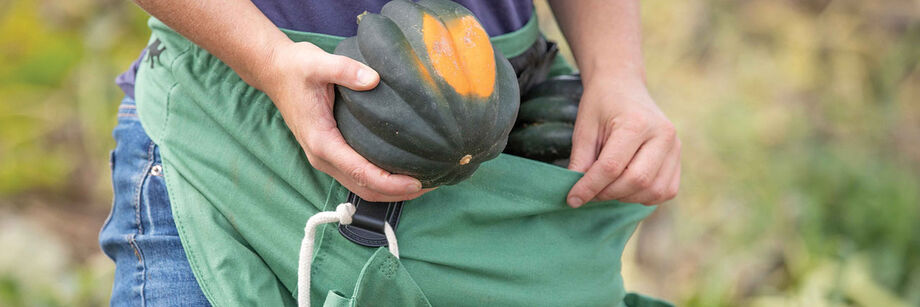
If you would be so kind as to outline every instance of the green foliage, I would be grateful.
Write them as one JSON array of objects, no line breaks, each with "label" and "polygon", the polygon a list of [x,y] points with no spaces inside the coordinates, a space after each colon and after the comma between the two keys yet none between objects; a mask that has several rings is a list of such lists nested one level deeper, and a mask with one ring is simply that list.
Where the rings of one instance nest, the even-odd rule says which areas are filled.
[{"label": "green foliage", "polygon": [[108,182],[105,178],[106,153],[113,145],[109,133],[115,122],[113,115],[119,100],[119,90],[112,85],[112,80],[140,51],[146,40],[144,14],[130,3],[106,4],[87,1],[78,1],[55,4],[24,0],[16,0],[0,5],[0,197],[18,195],[25,192],[45,192],[68,195],[84,195],[88,200],[108,198]]},{"label": "green foliage", "polygon": [[867,255],[871,261],[873,277],[884,286],[897,292],[907,294],[912,290],[916,291],[916,277],[920,272],[920,239],[917,235],[916,225],[920,218],[920,193],[917,189],[920,185],[920,180],[916,174],[898,168],[889,162],[865,159],[854,163],[865,163],[860,165],[845,161],[834,153],[826,152],[814,162],[818,171],[804,175],[798,182],[803,186],[812,186],[804,202],[806,209],[798,219],[805,242],[815,251],[823,254],[849,256],[858,250]]},{"label": "green foliage", "polygon": [[[146,15],[130,2],[102,2],[83,0],[57,2],[24,0],[0,1],[0,233],[0,243],[4,248],[0,261],[0,306],[98,306],[106,304],[111,290],[112,263],[99,253],[74,259],[67,251],[72,247],[96,246],[95,240],[71,242],[47,239],[48,234],[35,234],[42,231],[41,223],[20,223],[38,209],[31,208],[34,202],[47,203],[52,207],[103,213],[110,203],[111,195],[107,153],[114,145],[110,136],[115,120],[116,107],[120,100],[120,92],[112,82],[117,74],[124,70],[143,48],[149,32],[145,27]],[[74,222],[68,227],[97,229],[101,225]],[[101,213],[96,222],[106,217]]]},{"label": "green foliage", "polygon": [[[633,288],[659,294],[686,306],[787,305],[813,306],[832,305],[861,306],[920,305],[920,240],[916,226],[920,218],[920,104],[920,16],[909,1],[700,1],[645,1],[643,16],[649,83],[655,97],[679,128],[684,147],[684,171],[682,191],[677,200],[663,207],[659,222],[650,221],[640,233],[665,243],[639,242],[637,260],[642,268],[625,280],[652,279]],[[874,303],[866,297],[880,297],[885,303]],[[658,250],[641,247],[645,244],[665,247]],[[655,267],[674,267],[669,271],[656,271]]]}]

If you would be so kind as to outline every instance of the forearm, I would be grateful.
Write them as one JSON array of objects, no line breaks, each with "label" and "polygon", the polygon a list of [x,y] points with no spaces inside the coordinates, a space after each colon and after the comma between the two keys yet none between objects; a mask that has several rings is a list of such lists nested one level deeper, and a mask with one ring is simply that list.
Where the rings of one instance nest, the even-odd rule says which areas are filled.
[{"label": "forearm", "polygon": [[641,29],[638,0],[549,0],[557,21],[572,50],[579,68],[586,83],[590,84],[597,79],[615,79],[619,82],[628,81],[644,82],[645,74],[641,49]]},{"label": "forearm", "polygon": [[217,57],[239,74],[244,81],[261,90],[267,76],[266,68],[271,61],[274,47],[290,41],[251,1],[243,0],[158,1],[152,0],[134,0],[140,7],[188,39]]}]

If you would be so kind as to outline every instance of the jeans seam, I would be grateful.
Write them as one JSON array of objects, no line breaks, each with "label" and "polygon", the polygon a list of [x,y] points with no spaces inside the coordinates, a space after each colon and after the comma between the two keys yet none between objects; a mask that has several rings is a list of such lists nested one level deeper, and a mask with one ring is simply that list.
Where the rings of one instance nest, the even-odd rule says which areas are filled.
[{"label": "jeans seam", "polygon": [[156,233],[156,224],[152,214],[154,209],[152,206],[158,203],[156,200],[149,199],[152,180],[156,180],[155,176],[153,173],[153,167],[158,166],[156,154],[157,145],[152,142],[153,146],[150,155],[151,166],[146,173],[146,177],[141,195],[143,200],[148,225],[146,234],[153,235]]},{"label": "jeans seam", "polygon": [[137,243],[135,235],[129,235],[129,244],[135,252],[139,262],[141,276],[139,293],[140,299],[140,306],[143,307],[146,305],[145,292],[147,277],[145,258],[142,250]]},{"label": "jeans seam", "polygon": [[133,199],[135,210],[135,215],[138,233],[139,234],[144,234],[144,229],[142,224],[141,215],[141,210],[140,205],[141,201],[142,187],[148,176],[149,171],[152,166],[153,162],[153,152],[155,145],[152,141],[149,141],[148,150],[148,160],[147,164],[143,167],[142,172],[135,188],[134,201]]}]

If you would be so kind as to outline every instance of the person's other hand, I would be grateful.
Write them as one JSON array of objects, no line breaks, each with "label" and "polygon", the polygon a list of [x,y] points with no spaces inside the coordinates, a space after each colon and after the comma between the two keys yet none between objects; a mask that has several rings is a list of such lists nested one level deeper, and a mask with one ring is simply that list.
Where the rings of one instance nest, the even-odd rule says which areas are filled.
[{"label": "person's other hand", "polygon": [[268,65],[260,73],[259,86],[272,100],[279,109],[288,127],[300,144],[313,167],[335,178],[344,186],[365,200],[374,201],[396,201],[412,199],[425,193],[417,179],[404,175],[391,174],[369,162],[346,143],[338,129],[333,115],[334,85],[338,84],[359,91],[374,89],[379,81],[379,75],[370,67],[346,57],[327,53],[313,44],[286,42],[273,49],[271,59],[267,60]]},{"label": "person's other hand", "polygon": [[570,190],[567,201],[570,206],[578,207],[591,200],[616,200],[653,205],[675,198],[680,182],[680,165],[681,145],[673,125],[653,101],[642,80],[602,79],[596,78],[586,82],[577,117],[573,139],[573,145],[569,169],[586,173]]}]

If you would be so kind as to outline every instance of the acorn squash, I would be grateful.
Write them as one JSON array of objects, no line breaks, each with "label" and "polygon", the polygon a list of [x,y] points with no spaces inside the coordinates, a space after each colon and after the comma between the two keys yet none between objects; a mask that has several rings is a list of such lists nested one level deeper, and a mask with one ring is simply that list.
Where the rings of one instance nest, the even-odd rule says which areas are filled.
[{"label": "acorn squash", "polygon": [[580,76],[576,75],[564,75],[549,79],[536,85],[525,94],[526,100],[521,103],[516,124],[509,137],[508,145],[504,152],[514,155],[567,167],[572,147],[572,138],[580,99],[583,91]]},{"label": "acorn squash", "polygon": [[514,124],[519,105],[520,95],[515,73],[506,58],[493,48],[486,32],[469,10],[453,2],[440,0],[405,1],[397,0],[385,4],[380,14],[365,14],[360,17],[357,35],[346,39],[337,46],[335,53],[360,61],[379,72],[381,81],[374,89],[367,91],[354,91],[338,85],[334,114],[339,129],[348,144],[372,163],[392,173],[408,175],[419,179],[424,187],[454,184],[470,177],[482,162],[498,157],[506,144],[508,135]]}]

